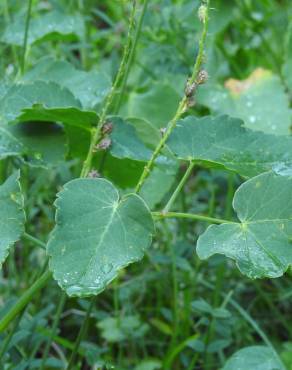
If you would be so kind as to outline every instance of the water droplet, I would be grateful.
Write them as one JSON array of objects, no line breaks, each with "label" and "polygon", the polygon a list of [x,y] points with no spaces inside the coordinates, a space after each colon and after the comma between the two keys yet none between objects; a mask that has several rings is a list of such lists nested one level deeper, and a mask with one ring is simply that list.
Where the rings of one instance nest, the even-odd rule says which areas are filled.
[{"label": "water droplet", "polygon": [[73,295],[71,296],[79,294],[82,292],[82,287],[75,285],[68,287],[67,290],[68,295]]},{"label": "water droplet", "polygon": [[113,264],[109,263],[105,263],[107,264],[104,264],[101,268],[104,274],[108,274],[112,271],[113,267]]},{"label": "water droplet", "polygon": [[255,116],[251,116],[250,115],[249,120],[251,123],[255,123],[256,121],[256,117]]}]

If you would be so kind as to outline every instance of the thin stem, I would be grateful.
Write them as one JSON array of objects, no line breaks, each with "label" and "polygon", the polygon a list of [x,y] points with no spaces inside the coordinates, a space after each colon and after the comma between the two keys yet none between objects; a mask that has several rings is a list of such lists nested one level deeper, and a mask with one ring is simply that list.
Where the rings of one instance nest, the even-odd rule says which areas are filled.
[{"label": "thin stem", "polygon": [[25,307],[33,298],[36,293],[44,287],[51,278],[51,276],[52,276],[50,271],[46,271],[24,294],[20,297],[16,303],[4,316],[0,321],[0,332],[3,332],[9,324]]},{"label": "thin stem", "polygon": [[180,193],[186,182],[191,174],[195,164],[194,162],[190,162],[190,163],[183,177],[179,183],[177,187],[169,200],[163,210],[163,213],[167,213],[170,209]]},{"label": "thin stem", "polygon": [[132,40],[132,36],[134,28],[134,23],[136,11],[136,0],[133,0],[133,4],[132,11],[130,17],[128,33],[127,37],[127,41],[125,45],[122,59],[113,85],[106,99],[97,124],[97,127],[93,129],[92,134],[91,141],[88,153],[86,158],[83,164],[80,177],[85,178],[90,171],[94,152],[96,146],[102,137],[101,130],[107,116],[115,95],[117,91],[119,85],[123,78],[126,68],[127,62],[129,58],[131,48]]},{"label": "thin stem", "polygon": [[[185,94],[180,102],[177,110],[173,118],[169,123],[165,133],[155,149],[150,159],[147,163],[139,180],[135,190],[136,193],[139,193],[153,166],[156,159],[160,153],[162,149],[166,143],[173,130],[176,126],[177,122],[181,117],[188,107],[188,103],[189,99]],[[206,0],[206,9],[205,16],[203,24],[203,30],[200,38],[199,45],[199,49],[195,64],[193,68],[192,74],[188,82],[189,86],[190,85],[194,84],[197,79],[200,70],[203,63],[204,55],[204,48],[207,35],[209,20],[209,0]]]},{"label": "thin stem", "polygon": [[20,67],[21,69],[21,74],[23,74],[25,69],[25,63],[27,47],[28,37],[29,27],[31,15],[32,5],[32,0],[28,0],[28,5],[26,19],[25,23],[25,27],[22,52]]},{"label": "thin stem", "polygon": [[172,212],[165,212],[167,213],[161,212],[152,212],[152,216],[157,219],[176,218],[182,218],[189,219],[211,223],[217,224],[230,223],[234,224],[234,222],[222,219],[204,216],[202,215],[188,213]]},{"label": "thin stem", "polygon": [[91,312],[94,306],[96,297],[94,295],[91,300],[86,312],[86,315],[83,322],[79,332],[77,338],[75,342],[74,348],[71,355],[68,365],[66,369],[67,370],[71,370],[75,364],[75,359],[78,353],[79,347],[82,340],[86,332]]},{"label": "thin stem", "polygon": [[60,300],[58,305],[51,332],[49,337],[46,343],[42,360],[41,370],[45,370],[46,363],[48,356],[50,347],[53,339],[56,334],[57,329],[60,321],[61,315],[62,312],[66,301],[66,293],[62,292]]},{"label": "thin stem", "polygon": [[29,234],[25,232],[24,232],[22,236],[25,239],[39,246],[43,249],[46,249],[46,244],[40,240]]},{"label": "thin stem", "polygon": [[144,2],[138,22],[132,46],[129,57],[124,76],[122,82],[119,95],[118,96],[116,104],[114,111],[116,113],[118,113],[120,108],[122,98],[125,92],[125,89],[127,84],[129,73],[135,57],[135,54],[138,41],[140,36],[144,18],[147,8],[149,1],[150,0],[144,0]]}]

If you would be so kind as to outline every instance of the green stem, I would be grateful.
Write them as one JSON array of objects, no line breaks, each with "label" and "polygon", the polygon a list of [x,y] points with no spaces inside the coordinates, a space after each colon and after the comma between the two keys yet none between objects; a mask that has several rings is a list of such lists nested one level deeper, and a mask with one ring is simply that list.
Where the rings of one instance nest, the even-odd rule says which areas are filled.
[{"label": "green stem", "polygon": [[43,249],[46,249],[46,244],[40,240],[29,234],[25,232],[24,232],[22,236],[25,239],[39,246]]},{"label": "green stem", "polygon": [[9,324],[25,307],[33,298],[36,293],[44,287],[51,278],[51,271],[47,271],[20,297],[16,303],[4,316],[0,321],[0,332],[3,332]]},{"label": "green stem", "polygon": [[105,103],[99,118],[97,125],[97,127],[93,129],[92,134],[91,141],[88,153],[86,158],[83,164],[80,177],[85,178],[90,171],[94,152],[96,146],[102,137],[101,130],[107,116],[115,95],[125,73],[127,63],[129,58],[131,47],[132,36],[134,28],[134,24],[136,9],[136,0],[133,0],[133,4],[132,11],[130,17],[128,33],[127,37],[127,41],[125,45],[122,59],[113,85],[105,101]]},{"label": "green stem", "polygon": [[75,364],[75,359],[78,353],[80,344],[86,332],[91,312],[94,306],[96,297],[94,295],[91,300],[89,305],[87,309],[85,318],[82,324],[76,340],[75,343],[74,348],[71,355],[68,365],[66,369],[67,370],[71,370]]},{"label": "green stem", "polygon": [[122,82],[120,92],[117,99],[116,106],[114,110],[115,113],[118,113],[120,109],[121,101],[122,97],[124,96],[125,90],[127,84],[129,73],[135,57],[135,54],[138,41],[140,36],[144,18],[147,8],[149,1],[150,0],[144,0],[143,8],[142,8],[140,17],[139,18],[131,50],[130,52],[128,61],[125,72]]},{"label": "green stem", "polygon": [[179,183],[177,187],[169,200],[163,210],[163,213],[167,213],[170,209],[180,193],[186,182],[191,174],[195,164],[194,162],[190,162],[190,163],[183,177]]},{"label": "green stem", "polygon": [[[188,107],[188,98],[185,94],[180,102],[177,110],[174,116],[168,125],[167,129],[154,151],[150,159],[147,163],[139,180],[135,190],[136,193],[139,193],[153,166],[156,159],[160,153],[162,149],[166,143],[173,130],[176,126],[177,122],[181,117]],[[194,84],[197,78],[203,63],[204,55],[204,48],[207,35],[209,19],[209,0],[206,0],[206,8],[205,19],[203,23],[203,30],[200,38],[199,45],[199,50],[194,67],[192,73],[191,77],[188,82],[190,85]]]},{"label": "green stem", "polygon": [[49,338],[46,343],[42,360],[41,369],[41,370],[45,370],[46,363],[48,356],[50,347],[53,339],[56,334],[57,329],[60,321],[61,315],[62,312],[66,301],[66,293],[62,292],[60,301],[59,302],[54,320]]},{"label": "green stem", "polygon": [[21,74],[23,75],[25,68],[25,63],[27,47],[28,35],[30,20],[31,16],[32,4],[32,0],[28,0],[28,6],[25,24],[25,29],[23,43],[22,53],[20,66],[21,70]]},{"label": "green stem", "polygon": [[167,213],[161,212],[151,212],[152,216],[157,219],[176,218],[182,218],[189,219],[211,223],[218,224],[229,223],[233,223],[234,225],[234,222],[222,219],[204,216],[202,215],[188,213],[174,212],[165,212]]}]

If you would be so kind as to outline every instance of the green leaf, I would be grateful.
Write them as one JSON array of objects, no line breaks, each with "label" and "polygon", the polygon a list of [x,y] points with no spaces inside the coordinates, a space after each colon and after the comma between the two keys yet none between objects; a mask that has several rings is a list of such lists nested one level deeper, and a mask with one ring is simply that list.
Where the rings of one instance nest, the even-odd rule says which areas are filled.
[{"label": "green leaf", "polygon": [[283,170],[292,171],[292,138],[287,136],[276,136],[259,132],[255,132],[244,127],[242,120],[231,118],[227,116],[197,118],[190,116],[178,122],[177,127],[175,128],[168,141],[168,146],[179,159],[201,161],[205,164],[212,167],[224,166],[223,168],[234,171],[246,177],[251,177],[273,169],[277,171]]},{"label": "green leaf", "polygon": [[28,165],[47,167],[50,165],[55,165],[64,160],[67,152],[67,140],[63,131],[62,128],[55,124],[45,123],[47,124],[40,124],[37,122],[30,122],[16,125],[6,125],[0,126],[0,160],[9,157],[21,157]]},{"label": "green leaf", "polygon": [[130,338],[141,338],[145,333],[148,329],[148,325],[142,323],[138,315],[134,315],[130,316],[123,316],[123,319],[121,320],[118,318],[112,317],[108,317],[99,322],[97,326],[102,332],[101,334],[104,339],[111,343],[120,342],[124,341]]},{"label": "green leaf", "polygon": [[292,262],[292,177],[282,176],[271,173],[264,173],[246,182],[236,191],[233,202],[233,207],[237,214],[240,222],[226,223],[219,226],[215,225],[210,226],[203,235],[199,237],[197,245],[197,252],[200,259],[206,259],[217,253],[222,254],[235,260],[237,265],[241,272],[251,278],[262,278],[267,277],[274,278],[282,276]]},{"label": "green leaf", "polygon": [[57,61],[50,57],[46,57],[41,59],[30,71],[25,74],[23,81],[27,83],[39,80],[49,82],[54,82],[61,86],[66,88],[72,92],[75,98],[78,98],[84,108],[92,108],[99,103],[101,103],[108,93],[111,87],[111,82],[109,77],[105,74],[100,72],[94,71],[87,72],[76,69],[74,66],[66,61]]},{"label": "green leaf", "polygon": [[8,256],[10,247],[18,240],[24,231],[25,216],[23,208],[24,208],[24,202],[23,197],[21,191],[19,180],[20,174],[18,170],[8,178],[0,187],[0,267]]},{"label": "green leaf", "polygon": [[14,156],[18,156],[22,155],[25,151],[25,149],[20,141],[19,141],[7,130],[3,127],[0,126],[0,159],[3,159],[7,157]]},{"label": "green leaf", "polygon": [[121,159],[132,159],[138,161],[146,161],[150,159],[152,151],[146,147],[136,134],[134,127],[130,125],[122,119],[118,117],[112,117],[111,121],[113,124],[113,130],[111,134],[112,146],[111,144],[110,151],[112,156]]},{"label": "green leaf", "polygon": [[253,130],[280,135],[287,135],[290,133],[291,111],[289,108],[289,101],[279,77],[266,70],[259,68],[253,72],[248,79],[241,81],[230,79],[225,83],[225,87],[208,84],[198,90],[198,102],[210,108],[214,113],[225,114],[235,117],[240,118],[245,122],[245,126]]},{"label": "green leaf", "polygon": [[7,127],[7,131],[21,144],[21,151],[16,155],[20,156],[29,164],[35,166],[47,167],[51,165],[54,166],[65,160],[65,158],[68,149],[66,135],[60,126],[50,123],[29,122]]},{"label": "green leaf", "polygon": [[234,354],[231,357],[226,363],[222,370],[245,370],[249,369],[256,370],[284,370],[284,368],[275,355],[272,349],[264,346],[252,346],[241,349]]},{"label": "green leaf", "polygon": [[165,127],[170,120],[174,115],[181,97],[178,94],[169,84],[164,84],[158,83],[153,85],[149,91],[145,93],[132,93],[129,97],[129,99],[124,108],[124,116],[129,117],[138,117],[145,120],[150,122],[158,128]]},{"label": "green leaf", "polygon": [[146,360],[142,360],[140,364],[136,366],[134,370],[154,370],[161,369],[162,365],[160,361],[156,359],[150,359]]},{"label": "green leaf", "polygon": [[[80,15],[70,15],[64,14],[58,11],[52,11],[32,19],[31,18],[28,36],[28,46],[38,41],[62,39],[81,38],[84,33],[84,23]],[[9,24],[5,30],[1,39],[5,43],[13,45],[22,46],[23,42],[25,25],[25,17],[17,17],[13,23]]]},{"label": "green leaf", "polygon": [[111,183],[103,179],[76,179],[66,184],[63,190],[58,194],[56,218],[56,225],[51,235],[48,246],[48,253],[50,257],[50,267],[59,285],[71,296],[85,296],[97,294],[103,290],[117,275],[119,270],[134,262],[139,261],[143,256],[145,251],[150,245],[154,228],[151,214],[144,202],[139,196],[131,194],[119,199],[119,194]]},{"label": "green leaf", "polygon": [[131,125],[135,128],[136,134],[141,141],[148,147],[153,150],[155,149],[161,139],[161,133],[157,127],[155,125],[148,121],[138,118],[128,118],[127,117],[126,122]]},{"label": "green leaf", "polygon": [[89,111],[83,111],[80,103],[67,88],[63,88],[53,82],[36,81],[34,83],[22,85],[15,85],[11,87],[3,98],[0,103],[0,113],[6,122],[21,121],[43,121],[60,122],[78,127],[87,128],[97,122],[97,116],[95,112]]}]

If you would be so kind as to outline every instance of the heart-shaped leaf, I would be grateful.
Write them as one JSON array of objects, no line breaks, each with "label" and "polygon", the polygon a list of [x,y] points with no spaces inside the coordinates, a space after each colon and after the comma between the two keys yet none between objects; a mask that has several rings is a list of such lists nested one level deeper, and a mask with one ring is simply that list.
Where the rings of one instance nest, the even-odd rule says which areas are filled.
[{"label": "heart-shaped leaf", "polygon": [[215,254],[223,254],[235,260],[237,265],[241,272],[251,278],[278,277],[284,273],[292,262],[292,177],[277,175],[271,172],[262,174],[246,182],[236,191],[233,202],[234,209],[237,213],[240,222],[227,223],[220,225],[211,225],[204,234],[199,237],[197,245],[197,251],[199,258],[206,259]]},{"label": "heart-shaped leaf", "polygon": [[76,179],[66,184],[63,190],[58,194],[56,218],[56,225],[50,237],[48,245],[48,253],[50,257],[50,268],[59,285],[71,296],[85,296],[97,294],[103,290],[117,275],[118,271],[133,262],[140,260],[151,243],[152,235],[154,231],[153,221],[149,210],[142,199],[133,193],[120,199],[116,189],[109,181],[102,179]]},{"label": "heart-shaped leaf", "polygon": [[253,131],[244,127],[241,120],[225,116],[213,117],[209,116],[202,118],[191,116],[178,122],[178,123],[167,143],[169,148],[181,159],[201,161],[211,167],[222,166],[226,169],[234,171],[246,177],[251,177],[273,169],[276,171],[292,171],[292,138],[287,136],[277,136]]},{"label": "heart-shaped leaf", "polygon": [[23,208],[24,206],[23,202],[23,197],[21,191],[19,180],[20,174],[18,170],[17,172],[11,175],[0,187],[0,266],[2,265],[9,253],[10,248],[20,237],[24,231],[25,216]]}]

